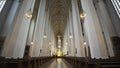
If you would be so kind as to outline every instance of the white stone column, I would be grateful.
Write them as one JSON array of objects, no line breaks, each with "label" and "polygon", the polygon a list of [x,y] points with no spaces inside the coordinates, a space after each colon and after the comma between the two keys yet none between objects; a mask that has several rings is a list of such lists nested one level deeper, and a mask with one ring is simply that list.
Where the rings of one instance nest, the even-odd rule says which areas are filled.
[{"label": "white stone column", "polygon": [[49,15],[47,10],[46,12],[45,16],[46,14],[45,23],[46,23],[45,26],[44,31],[44,35],[46,32],[47,38],[44,38],[43,49],[42,47],[44,54],[43,52],[44,56],[48,56],[49,52],[49,37],[50,39],[49,32]]},{"label": "white stone column", "polygon": [[69,17],[68,15],[68,19],[67,28],[67,40],[65,44],[67,47],[68,53],[70,57],[71,55],[71,42],[69,37],[70,35],[70,24]]},{"label": "white stone column", "polygon": [[63,48],[62,46],[63,50],[63,55],[67,55],[67,57],[70,53],[68,49],[69,42],[68,41],[68,32],[69,24],[68,19],[67,17],[67,22],[65,32],[63,38]]},{"label": "white stone column", "polygon": [[48,23],[48,34],[47,32],[48,36],[48,46],[47,44],[48,48],[48,56],[51,56],[51,48],[52,44],[53,44],[51,40],[52,40],[51,37],[52,32],[51,27],[51,23],[49,19],[50,19],[49,16],[49,10],[48,13],[48,19],[47,17]]},{"label": "white stone column", "polygon": [[[46,26],[46,20],[45,22],[46,18],[46,11],[44,14],[44,18],[42,27],[42,31],[43,31],[40,38],[41,38],[41,40],[40,47],[42,51],[39,56],[44,56],[45,54],[45,50],[44,52],[45,46],[46,41],[45,43],[46,39],[47,38],[42,37],[45,35],[46,31],[45,32]],[[47,36],[47,35],[46,34],[46,36]]]},{"label": "white stone column", "polygon": [[51,49],[52,55],[55,55],[57,47],[56,46],[56,41],[55,36],[52,28],[51,31],[51,42],[52,44],[50,45],[54,47]]},{"label": "white stone column", "polygon": [[104,2],[103,0],[99,0],[99,1],[95,3],[96,5],[97,10],[96,8],[96,10],[98,14],[99,19],[101,23],[101,27],[102,26],[105,37],[107,45],[106,45],[108,49],[109,56],[112,57],[114,56],[113,47],[112,40],[111,42],[111,37],[116,36],[117,36],[117,34],[113,24],[112,23],[112,19],[111,21],[110,15],[109,15]]},{"label": "white stone column", "polygon": [[91,57],[90,54],[89,45],[89,41],[88,37],[86,33],[87,33],[86,28],[85,29],[86,25],[83,23],[85,22],[82,22],[83,24],[84,38],[84,46],[86,49],[86,55],[87,57]]},{"label": "white stone column", "polygon": [[51,56],[54,54],[56,46],[55,43],[55,37],[52,26],[51,25],[51,20],[49,18],[50,25],[49,23],[50,28],[50,32],[48,34],[50,33],[50,39],[49,43],[50,41],[51,51],[50,49],[51,53]]},{"label": "white stone column", "polygon": [[107,49],[106,51],[106,46],[104,38],[101,27],[100,28],[100,23],[98,17],[96,13],[95,8],[93,4],[92,0],[81,0],[82,5],[83,9],[86,13],[87,15],[84,21],[84,26],[88,40],[89,46],[90,46],[91,56],[93,58],[108,58]]},{"label": "white stone column", "polygon": [[[69,38],[71,51],[71,56],[75,56],[75,49],[74,40],[73,37],[74,39],[73,27],[72,22],[73,24],[72,19],[72,14],[70,9],[69,11],[69,32],[70,30],[69,34]],[[70,34],[72,37],[73,38],[70,38]]]},{"label": "white stone column", "polygon": [[80,57],[84,57],[85,56],[83,44],[83,39],[81,27],[79,13],[77,0],[73,0],[71,1],[72,5],[72,15],[73,23],[72,23],[74,31],[74,36],[75,44],[77,52],[76,56]]},{"label": "white stone column", "polygon": [[32,0],[29,1],[25,0],[24,0],[21,5],[20,7],[20,11],[19,9],[18,14],[15,21],[14,20],[14,25],[10,33],[9,35],[8,33],[7,39],[5,41],[2,53],[2,56],[9,57],[18,58],[16,57],[23,58],[24,54],[24,52],[26,44],[27,35],[29,27],[30,22],[30,18],[29,20],[25,15],[25,13],[30,9],[28,8],[32,8],[28,5],[30,5]]},{"label": "white stone column", "polygon": [[[35,40],[33,47],[32,46],[31,56],[33,57],[37,57],[42,56],[40,54],[40,50],[42,46],[43,40],[43,35],[44,31],[43,31],[45,23],[44,24],[45,12],[46,0],[41,0],[40,2],[38,14],[36,24],[35,32],[34,37],[34,42]],[[43,52],[43,51],[42,50],[42,52]]]},{"label": "white stone column", "polygon": [[[56,49],[55,41],[55,37],[52,26],[51,25],[51,19],[49,15],[49,23],[48,21],[49,26],[49,30],[48,34],[49,36],[48,35],[49,39],[49,45],[48,45],[50,49],[49,49],[51,52],[51,56],[54,55],[55,55],[55,47]],[[49,11],[48,10],[48,12],[49,12]]]}]

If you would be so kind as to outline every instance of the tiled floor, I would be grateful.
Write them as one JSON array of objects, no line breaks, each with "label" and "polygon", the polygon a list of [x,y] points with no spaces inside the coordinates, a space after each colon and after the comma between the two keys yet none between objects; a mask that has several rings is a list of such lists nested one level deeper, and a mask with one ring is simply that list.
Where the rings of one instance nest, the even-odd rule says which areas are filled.
[{"label": "tiled floor", "polygon": [[39,67],[42,68],[73,68],[71,65],[64,60],[60,58],[56,58],[58,59],[54,59],[46,63]]}]

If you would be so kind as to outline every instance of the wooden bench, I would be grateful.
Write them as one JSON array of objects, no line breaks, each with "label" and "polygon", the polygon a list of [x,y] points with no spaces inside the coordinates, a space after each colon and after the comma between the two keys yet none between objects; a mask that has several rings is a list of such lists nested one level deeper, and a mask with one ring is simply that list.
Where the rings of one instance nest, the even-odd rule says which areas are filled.
[{"label": "wooden bench", "polygon": [[22,58],[24,59],[21,59],[17,58],[19,59],[7,58],[2,58],[4,57],[0,58],[0,68],[39,68],[40,66],[41,65],[45,63],[53,58],[55,57],[35,57],[27,59]]},{"label": "wooden bench", "polygon": [[116,58],[102,59],[91,59],[83,57],[63,57],[64,59],[72,65],[75,67],[73,68],[120,68],[120,58]]}]

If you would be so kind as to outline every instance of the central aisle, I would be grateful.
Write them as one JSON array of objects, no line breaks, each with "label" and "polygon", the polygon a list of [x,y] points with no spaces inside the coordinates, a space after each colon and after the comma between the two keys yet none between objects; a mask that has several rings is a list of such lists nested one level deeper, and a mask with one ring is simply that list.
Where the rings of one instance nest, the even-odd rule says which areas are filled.
[{"label": "central aisle", "polygon": [[71,65],[61,58],[56,58],[58,59],[54,59],[46,63],[39,67],[42,68],[73,68]]}]

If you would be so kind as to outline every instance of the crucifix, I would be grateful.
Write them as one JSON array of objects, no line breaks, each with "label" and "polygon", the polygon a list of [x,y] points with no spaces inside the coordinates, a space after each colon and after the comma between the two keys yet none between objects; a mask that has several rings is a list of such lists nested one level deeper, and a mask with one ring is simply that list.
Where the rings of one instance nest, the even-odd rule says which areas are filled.
[{"label": "crucifix", "polygon": [[60,50],[61,46],[61,38],[60,40],[61,36],[60,35],[56,36],[58,37],[58,47]]},{"label": "crucifix", "polygon": [[60,40],[61,36],[61,35],[56,36],[58,37],[58,42],[61,42],[61,38]]}]

